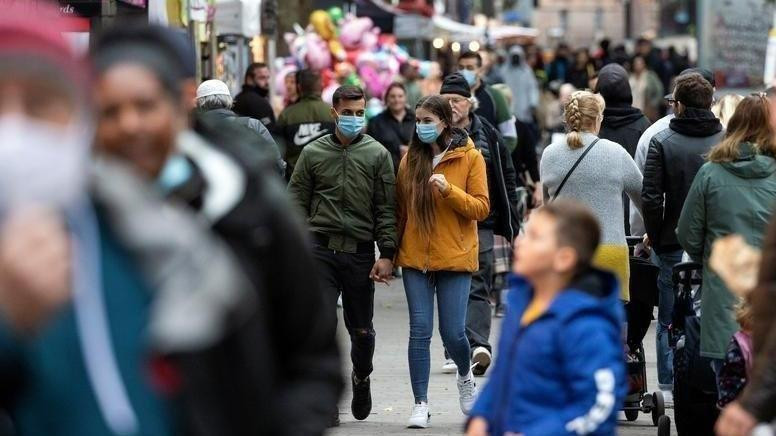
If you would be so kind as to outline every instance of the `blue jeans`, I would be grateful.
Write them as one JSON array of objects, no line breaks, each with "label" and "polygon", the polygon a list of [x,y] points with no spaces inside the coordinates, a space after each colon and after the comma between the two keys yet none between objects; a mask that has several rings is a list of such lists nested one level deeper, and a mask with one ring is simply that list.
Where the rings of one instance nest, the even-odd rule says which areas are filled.
[{"label": "blue jeans", "polygon": [[671,390],[673,386],[673,352],[669,345],[668,328],[672,321],[672,315],[674,303],[673,267],[681,262],[683,251],[679,250],[658,254],[652,251],[652,262],[660,268],[657,285],[659,294],[658,315],[658,322],[656,336],[658,382],[660,390]]},{"label": "blue jeans", "polygon": [[470,372],[470,348],[465,329],[467,307],[471,282],[471,273],[441,271],[424,273],[414,269],[404,268],[403,279],[409,308],[410,330],[408,352],[410,375],[415,402],[427,401],[427,397],[430,369],[430,343],[433,330],[434,308],[434,294],[436,293],[438,307],[439,329],[445,347],[457,366],[459,375],[464,376]]}]

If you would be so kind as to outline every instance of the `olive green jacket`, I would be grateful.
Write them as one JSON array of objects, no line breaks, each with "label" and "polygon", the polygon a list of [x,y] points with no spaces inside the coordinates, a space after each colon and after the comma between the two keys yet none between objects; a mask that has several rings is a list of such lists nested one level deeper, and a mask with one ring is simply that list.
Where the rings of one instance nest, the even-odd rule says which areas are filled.
[{"label": "olive green jacket", "polygon": [[380,257],[393,259],[396,248],[395,179],[391,155],[381,144],[368,135],[361,135],[348,145],[344,147],[335,135],[329,134],[312,142],[302,149],[288,187],[291,198],[304,215],[312,233],[323,235],[328,238],[329,249],[353,253],[360,242],[376,241],[380,250]]}]

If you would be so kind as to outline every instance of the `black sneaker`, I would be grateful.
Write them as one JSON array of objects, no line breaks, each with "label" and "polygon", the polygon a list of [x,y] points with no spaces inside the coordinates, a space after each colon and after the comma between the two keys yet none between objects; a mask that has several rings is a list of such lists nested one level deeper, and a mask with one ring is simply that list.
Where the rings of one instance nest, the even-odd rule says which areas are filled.
[{"label": "black sneaker", "polygon": [[369,377],[363,380],[358,380],[354,372],[351,376],[353,397],[352,399],[351,408],[353,416],[358,420],[364,420],[370,415],[372,407],[372,402]]}]

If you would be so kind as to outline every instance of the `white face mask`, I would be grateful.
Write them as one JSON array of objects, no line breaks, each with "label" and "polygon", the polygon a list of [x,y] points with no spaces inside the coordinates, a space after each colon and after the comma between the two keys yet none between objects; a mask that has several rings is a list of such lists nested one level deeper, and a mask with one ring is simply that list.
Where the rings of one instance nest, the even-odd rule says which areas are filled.
[{"label": "white face mask", "polygon": [[60,209],[71,205],[85,194],[88,177],[88,164],[90,147],[93,131],[90,125],[84,122],[76,122],[66,126],[35,120],[22,115],[0,115],[0,211],[21,205],[35,205]]}]

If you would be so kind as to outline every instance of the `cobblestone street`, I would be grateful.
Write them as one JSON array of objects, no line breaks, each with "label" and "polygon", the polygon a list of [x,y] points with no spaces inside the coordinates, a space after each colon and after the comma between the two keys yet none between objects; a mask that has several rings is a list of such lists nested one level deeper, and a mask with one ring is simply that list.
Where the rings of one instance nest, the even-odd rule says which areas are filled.
[{"label": "cobblestone street", "polygon": [[[432,358],[429,391],[429,402],[432,415],[430,428],[422,430],[407,429],[405,425],[411,411],[412,395],[407,360],[408,317],[405,297],[401,279],[395,279],[390,286],[377,285],[374,322],[377,336],[372,383],[373,407],[371,416],[366,421],[356,421],[350,413],[350,382],[348,381],[340,406],[341,426],[329,432],[331,436],[380,435],[408,434],[415,435],[450,435],[461,434],[464,417],[460,411],[454,375],[441,373],[443,358],[442,344],[436,329],[432,341]],[[657,428],[652,426],[651,415],[640,414],[638,420],[632,423],[626,422],[622,413],[618,434],[638,436],[657,435]],[[657,385],[656,377],[654,332],[651,328],[645,340],[649,389],[655,389]],[[339,338],[343,350],[350,350],[340,310]],[[495,344],[499,330],[499,318],[494,318],[492,343]],[[350,374],[350,362],[346,357],[344,364],[346,371]],[[486,378],[478,378],[478,384],[484,385]],[[673,419],[673,410],[669,409],[668,413]],[[673,428],[671,434],[677,434]]]}]

